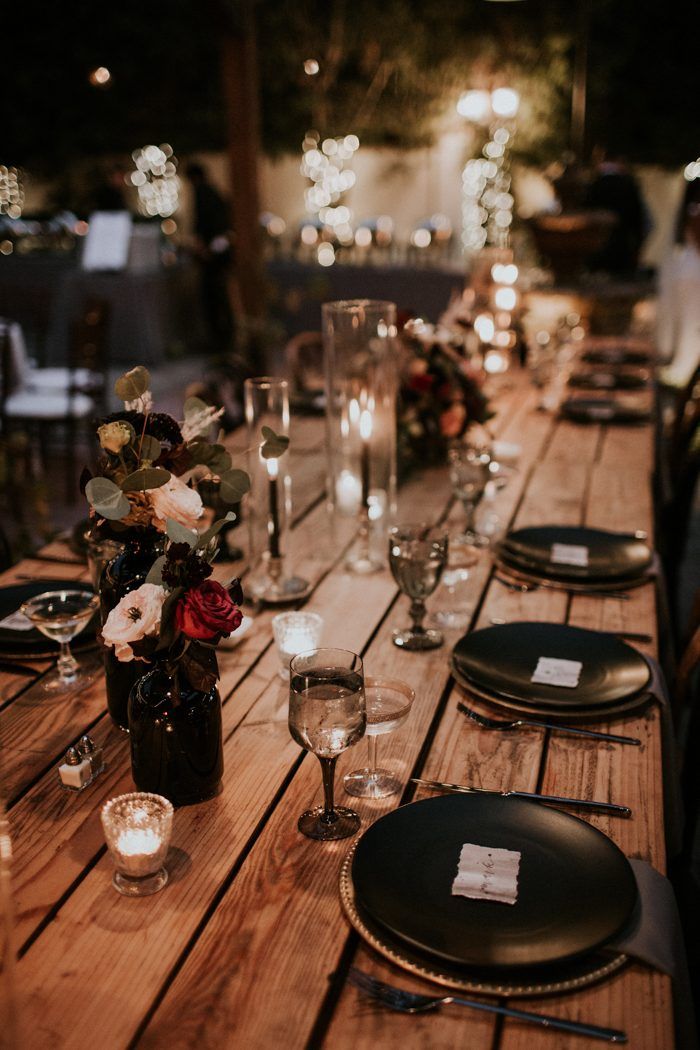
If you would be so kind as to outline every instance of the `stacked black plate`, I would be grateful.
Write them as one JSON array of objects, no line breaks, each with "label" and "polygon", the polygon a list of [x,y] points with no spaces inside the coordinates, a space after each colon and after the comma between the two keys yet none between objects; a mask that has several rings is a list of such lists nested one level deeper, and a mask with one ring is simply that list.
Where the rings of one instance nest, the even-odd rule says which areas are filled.
[{"label": "stacked black plate", "polygon": [[645,388],[648,383],[648,377],[643,373],[629,371],[625,372],[599,371],[583,371],[572,374],[569,380],[569,386],[580,389],[589,390],[636,390]]},{"label": "stacked black plate", "polygon": [[650,363],[652,357],[648,351],[622,346],[613,343],[609,345],[601,345],[585,350],[580,358],[587,363],[602,364],[614,366],[623,365],[642,365]]},{"label": "stacked black plate", "polygon": [[[507,712],[563,720],[602,720],[616,717],[649,702],[647,690],[651,674],[648,663],[638,651],[614,636],[567,625],[541,622],[514,622],[473,632],[463,637],[455,646],[452,656],[452,669],[456,679],[469,693]],[[574,687],[532,682],[539,658],[575,660],[582,664],[578,684]]]},{"label": "stacked black plate", "polygon": [[579,423],[601,423],[634,425],[648,422],[651,417],[649,408],[641,406],[624,404],[612,398],[591,398],[577,397],[564,400],[560,406],[560,413],[563,417]]},{"label": "stacked black plate", "polygon": [[[591,825],[558,810],[525,801],[488,796],[448,795],[425,800],[397,809],[377,821],[362,836],[353,855],[351,874],[355,922],[375,946],[416,972],[440,973],[445,982],[500,985],[504,994],[525,994],[523,986],[548,991],[598,970],[604,953],[632,918],[637,902],[636,883],[628,861],[616,845]],[[520,851],[517,900],[511,905],[451,895],[463,843]]]},{"label": "stacked black plate", "polygon": [[[33,659],[53,657],[58,654],[59,645],[48,638],[35,629],[21,630],[0,626],[0,658],[5,660],[14,659]],[[0,588],[0,620],[3,620],[20,609],[22,603],[39,594],[50,591],[71,590],[84,590],[91,593],[93,589],[89,583],[74,580],[38,579],[32,581]],[[93,647],[96,643],[97,617],[96,615],[71,643],[71,650],[77,652]]]},{"label": "stacked black plate", "polygon": [[646,581],[652,561],[652,551],[643,540],[634,535],[578,526],[545,525],[524,528],[509,532],[501,542],[496,553],[496,563],[516,579],[560,585],[569,589],[591,590],[624,589]]}]

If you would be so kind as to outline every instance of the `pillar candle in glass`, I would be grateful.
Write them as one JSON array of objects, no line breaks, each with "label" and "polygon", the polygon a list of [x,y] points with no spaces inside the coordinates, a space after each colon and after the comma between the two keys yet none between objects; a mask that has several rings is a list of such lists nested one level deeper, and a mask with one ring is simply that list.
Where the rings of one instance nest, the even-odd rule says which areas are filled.
[{"label": "pillar candle in glass", "polygon": [[348,522],[355,522],[356,540],[350,549],[346,566],[352,571],[362,573],[375,571],[384,565],[387,530],[393,522],[396,500],[396,402],[398,383],[396,340],[396,309],[393,303],[371,300],[348,300],[323,304],[323,317],[328,457],[327,496],[333,539],[347,537]]},{"label": "pillar candle in glass", "polygon": [[292,575],[289,569],[289,526],[291,519],[291,477],[289,471],[289,452],[277,458],[264,459],[260,452],[261,428],[268,425],[278,435],[288,435],[290,418],[287,381],[273,377],[258,377],[245,380],[244,386],[246,419],[248,430],[248,471],[252,481],[242,509],[248,520],[250,571],[246,584],[247,592],[257,598],[271,603],[289,601],[302,596],[308,589],[308,582]]}]

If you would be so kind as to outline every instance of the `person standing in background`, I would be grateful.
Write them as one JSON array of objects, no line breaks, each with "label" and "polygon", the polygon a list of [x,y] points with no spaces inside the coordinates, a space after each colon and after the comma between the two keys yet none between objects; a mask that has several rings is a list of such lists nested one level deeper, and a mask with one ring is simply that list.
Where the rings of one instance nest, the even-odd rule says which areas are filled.
[{"label": "person standing in background", "polygon": [[200,268],[200,286],[202,306],[208,337],[208,351],[213,355],[223,355],[231,349],[235,332],[235,323],[229,295],[229,279],[233,258],[233,234],[228,204],[209,180],[206,171],[200,164],[191,163],[185,171],[194,192],[194,212],[195,254]]},{"label": "person standing in background", "polygon": [[624,158],[618,154],[608,155],[602,150],[602,157],[597,164],[595,176],[589,188],[586,203],[588,207],[608,211],[616,215],[617,221],[604,248],[590,261],[591,269],[603,270],[612,274],[631,275],[637,270],[640,251],[649,229],[649,219],[636,178],[628,167]]},{"label": "person standing in background", "polygon": [[687,183],[677,222],[676,243],[660,268],[657,325],[657,343],[660,356],[666,363],[660,371],[660,380],[664,385],[679,388],[687,386],[700,361],[700,180],[694,180]]}]

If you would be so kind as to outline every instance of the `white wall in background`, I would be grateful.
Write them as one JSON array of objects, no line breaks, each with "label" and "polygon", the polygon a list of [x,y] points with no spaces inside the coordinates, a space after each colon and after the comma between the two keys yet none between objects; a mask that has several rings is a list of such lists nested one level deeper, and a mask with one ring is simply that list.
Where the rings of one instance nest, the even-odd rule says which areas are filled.
[{"label": "white wall in background", "polygon": [[[361,147],[352,164],[357,176],[357,184],[346,197],[358,220],[386,213],[395,220],[397,239],[405,241],[416,223],[438,211],[448,216],[457,235],[461,233],[461,174],[464,163],[472,153],[469,131],[451,129],[443,134],[431,148],[408,151]],[[653,225],[643,253],[643,263],[657,266],[672,243],[678,205],[684,189],[681,171],[671,171],[658,167],[645,166],[636,169]],[[260,166],[261,208],[279,214],[293,229],[304,218],[303,193],[307,181],[300,175],[301,148],[298,153],[273,160],[264,158]],[[547,207],[553,197],[550,185],[535,169],[518,169],[515,173],[514,185],[518,211],[528,215]],[[205,165],[213,181],[225,195],[227,186],[227,164],[224,154],[199,154],[196,159]],[[42,209],[45,205],[47,186],[29,177],[25,179],[26,214]],[[191,193],[188,181],[182,178],[182,206],[177,216],[181,229],[191,228]]]}]

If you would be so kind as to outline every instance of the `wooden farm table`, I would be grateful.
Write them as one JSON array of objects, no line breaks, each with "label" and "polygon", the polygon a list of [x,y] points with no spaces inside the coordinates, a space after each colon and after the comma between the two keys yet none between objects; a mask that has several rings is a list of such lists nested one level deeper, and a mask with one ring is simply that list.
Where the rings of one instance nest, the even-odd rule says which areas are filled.
[{"label": "wooden farm table", "polygon": [[[127,899],[114,892],[98,812],[107,798],[132,789],[127,739],[108,722],[102,682],[60,701],[40,698],[26,677],[0,674],[5,786],[14,854],[12,870],[24,1045],[32,1050],[63,1047],[223,1048],[456,1048],[514,1050],[594,1046],[590,1041],[454,1008],[414,1017],[368,1008],[345,979],[352,963],[395,983],[420,990],[422,984],[376,957],[348,927],[339,903],[338,872],[351,841],[322,845],[297,833],[297,817],[321,796],[320,764],[291,741],[287,726],[287,697],[272,642],[272,611],[264,610],[239,647],[221,653],[225,764],[223,793],[212,802],[176,811],[168,886],[153,898]],[[390,643],[391,630],[407,620],[407,599],[400,597],[388,571],[359,578],[344,573],[341,540],[330,553],[323,549],[322,438],[318,421],[300,420],[292,437],[298,508],[291,552],[297,569],[316,583],[306,607],[324,615],[324,642],[362,652],[367,671],[405,678],[418,694],[407,724],[382,742],[383,761],[409,776],[618,801],[634,809],[629,821],[596,814],[588,819],[616,841],[629,857],[642,857],[664,872],[665,860],[659,712],[656,706],[614,724],[614,729],[642,738],[641,748],[606,747],[536,731],[502,734],[477,728],[455,708],[459,692],[449,673],[449,654],[460,631],[447,632],[444,648],[428,653],[404,653]],[[554,522],[651,531],[652,427],[576,426],[538,411],[536,394],[518,377],[500,396],[494,426],[500,437],[523,445],[518,473],[498,497],[498,512],[519,525]],[[657,635],[653,584],[632,590],[628,601],[571,596],[549,589],[514,594],[495,579],[488,558],[482,559],[468,584],[474,626],[487,626],[492,618],[539,619]],[[673,1047],[670,980],[640,965],[630,965],[607,982],[574,994],[529,1002],[528,1007],[627,1030],[633,1050]],[[87,730],[106,748],[107,772],[79,796],[60,789],[55,767],[63,751]],[[399,494],[403,517],[450,514],[448,480],[443,469],[427,469],[413,476]],[[27,576],[86,577],[83,565],[65,563],[66,549],[55,545],[5,574],[4,583]],[[399,803],[398,797],[378,802],[356,801],[364,826]],[[363,744],[340,760],[336,784],[342,800],[342,774],[364,756]]]}]

